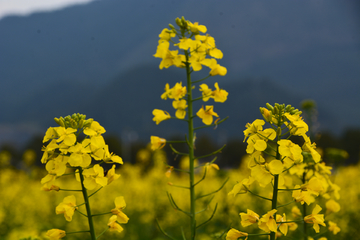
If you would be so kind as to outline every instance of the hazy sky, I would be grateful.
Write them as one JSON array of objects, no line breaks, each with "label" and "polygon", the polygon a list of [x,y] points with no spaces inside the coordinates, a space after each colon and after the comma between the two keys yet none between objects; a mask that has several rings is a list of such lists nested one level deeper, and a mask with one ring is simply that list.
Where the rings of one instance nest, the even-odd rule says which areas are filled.
[{"label": "hazy sky", "polygon": [[90,2],[95,0],[0,0],[0,19],[7,16],[12,15],[27,15],[39,11],[50,11],[77,4],[86,3]]}]

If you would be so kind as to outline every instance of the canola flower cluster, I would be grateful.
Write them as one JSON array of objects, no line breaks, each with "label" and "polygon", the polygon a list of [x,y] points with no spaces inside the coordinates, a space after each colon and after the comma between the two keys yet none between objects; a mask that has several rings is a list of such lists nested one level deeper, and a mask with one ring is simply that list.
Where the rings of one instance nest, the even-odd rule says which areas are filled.
[{"label": "canola flower cluster", "polygon": [[[219,116],[214,110],[214,105],[204,105],[193,115],[194,103],[200,100],[207,103],[211,98],[216,102],[224,103],[227,100],[228,92],[220,88],[217,82],[214,84],[215,90],[211,89],[207,84],[203,83],[198,86],[201,96],[194,98],[192,90],[196,88],[195,84],[206,80],[208,77],[217,75],[224,76],[227,72],[226,68],[218,64],[216,59],[221,59],[224,55],[216,46],[214,38],[207,34],[207,28],[203,25],[191,22],[183,18],[176,18],[177,30],[173,25],[169,24],[170,29],[164,28],[159,36],[158,46],[154,56],[162,59],[159,68],[161,69],[173,66],[186,69],[186,83],[184,87],[181,82],[177,82],[172,88],[167,82],[165,86],[165,91],[160,98],[164,100],[171,99],[173,108],[175,109],[175,117],[171,117],[169,112],[159,109],[153,109],[153,120],[158,124],[161,122],[172,118],[185,121],[188,125],[188,131],[185,135],[185,141],[179,141],[188,145],[188,153],[182,153],[178,151],[170,144],[172,150],[175,154],[188,156],[189,167],[185,170],[189,175],[189,182],[188,186],[180,186],[180,188],[188,189],[190,193],[190,211],[179,208],[171,194],[168,193],[170,202],[174,208],[184,213],[190,217],[190,230],[188,231],[191,239],[195,239],[197,229],[201,227],[211,220],[216,210],[216,206],[211,217],[201,224],[197,224],[195,207],[197,198],[196,195],[195,186],[205,179],[206,175],[206,170],[202,179],[195,183],[195,161],[203,157],[194,155],[195,143],[196,136],[195,131],[202,127],[194,127],[194,118],[197,117],[202,120],[206,127],[217,125],[226,119],[220,120]],[[152,150],[157,150],[163,148],[166,144],[166,139],[155,136],[151,136],[151,146]],[[202,70],[204,65],[210,69],[208,76],[202,79],[194,81],[191,78],[192,72]],[[205,168],[212,167],[219,170],[217,165],[213,163],[215,159],[210,163],[199,166]],[[167,176],[169,177],[173,170],[181,171],[172,166],[168,166]],[[171,43],[179,50],[170,50]],[[209,156],[214,155],[222,149],[209,154]],[[210,196],[216,192],[201,196],[203,197]],[[179,41],[174,41],[175,37]],[[166,234],[159,225],[161,230]],[[214,122],[214,117],[217,118]]]},{"label": "canola flower cluster", "polygon": [[[272,203],[272,210],[260,215],[249,208],[246,213],[240,213],[242,226],[246,227],[255,224],[266,233],[261,235],[270,235],[270,239],[274,239],[282,234],[286,236],[289,230],[296,230],[299,222],[304,224],[304,235],[307,240],[307,231],[305,223],[312,224],[316,233],[320,233],[320,226],[326,226],[324,214],[320,214],[322,209],[317,203],[309,216],[304,205],[302,213],[297,206],[292,207],[291,214],[297,218],[289,221],[286,216],[286,210],[281,211],[285,206],[295,203],[311,205],[319,195],[328,200],[326,204],[327,209],[336,212],[340,210],[340,206],[334,199],[339,200],[339,186],[333,183],[330,178],[331,168],[321,161],[321,156],[316,150],[316,146],[306,134],[308,130],[308,126],[301,117],[301,112],[290,105],[278,104],[274,106],[267,104],[267,108],[259,108],[265,120],[259,119],[247,124],[244,133],[247,144],[246,151],[249,156],[248,167],[251,173],[249,177],[236,184],[229,195],[234,195],[248,192]],[[270,184],[272,188],[271,198],[256,194],[249,189],[256,183],[264,189]],[[227,240],[232,240],[253,235],[233,228],[227,233]],[[285,204],[278,194],[291,192],[292,201]],[[330,230],[336,235],[340,230],[334,222],[329,221]],[[264,128],[265,121],[270,124],[270,128]],[[297,136],[297,141],[302,143],[302,146],[293,141]],[[298,178],[293,182],[293,176]]]},{"label": "canola flower cluster", "polygon": [[[47,130],[43,139],[43,143],[50,142],[42,149],[44,152],[41,161],[44,164],[48,174],[41,179],[42,189],[46,191],[78,191],[83,193],[84,203],[80,204],[76,204],[76,197],[73,195],[66,196],[63,200],[56,208],[56,214],[64,214],[65,219],[70,222],[71,221],[75,211],[87,217],[89,221],[90,232],[93,238],[94,233],[92,224],[92,216],[90,210],[89,198],[98,191],[120,177],[120,175],[115,173],[116,164],[123,164],[122,158],[114,154],[109,152],[109,148],[102,135],[106,131],[98,122],[91,119],[86,119],[86,116],[81,114],[75,114],[62,118],[54,118],[59,125],[58,127],[51,127]],[[111,212],[113,215],[109,218],[108,226],[111,231],[116,231],[120,232],[124,229],[118,223],[128,223],[128,218],[122,211],[126,206],[124,198],[122,196],[115,198],[115,207]],[[56,179],[66,175],[74,175],[79,184],[72,186],[81,186],[81,189],[77,188],[73,189],[65,189],[56,185]],[[52,229],[48,231],[47,236],[52,240],[63,238],[66,234],[65,231],[58,229]],[[105,173],[102,163],[113,164],[111,168]],[[87,214],[79,212],[78,207],[85,204],[86,206]],[[86,190],[93,190],[97,188],[97,190],[89,196]]]},{"label": "canola flower cluster", "polygon": [[[164,174],[166,168],[163,162],[171,162],[172,158],[167,158],[163,149],[152,152],[150,146],[140,149],[136,155],[136,164],[126,163],[121,168],[121,181],[115,181],[90,198],[93,203],[92,210],[100,212],[104,209],[114,209],[114,202],[108,199],[115,199],[121,193],[129,203],[126,207],[126,215],[132,220],[121,233],[108,231],[103,235],[104,239],[126,239],[130,238],[135,240],[146,239],[168,239],[153,224],[157,217],[162,227],[166,228],[169,233],[175,236],[179,224],[189,220],[187,216],[178,214],[170,205],[165,191],[171,191],[173,187],[166,184],[169,180],[175,184],[185,186],[188,180],[185,173],[173,173],[168,179]],[[59,215],[54,215],[54,208],[68,195],[66,191],[54,192],[39,191],[40,179],[46,175],[46,170],[34,164],[23,170],[13,168],[9,165],[0,165],[0,194],[3,198],[0,202],[0,237],[9,240],[30,239],[34,240],[47,239],[45,235],[47,230],[55,226],[68,232],[87,228],[87,223],[80,220],[84,217],[76,212],[70,225]],[[213,202],[219,202],[217,212],[211,221],[198,234],[197,239],[211,240],[221,235],[230,224],[234,227],[241,224],[239,212],[247,212],[246,208],[256,210],[257,213],[267,212],[269,204],[264,204],[261,198],[257,198],[250,194],[228,195],[239,176],[249,176],[250,170],[247,166],[247,160],[250,156],[245,156],[238,168],[216,170],[212,168],[208,169],[206,184],[200,184],[197,191],[206,193],[215,189],[228,176],[231,183],[225,185],[223,189],[216,194]],[[349,179],[358,179],[360,164],[337,167],[335,175],[333,169],[331,178],[341,189],[341,197],[338,202],[342,206],[339,212],[327,214],[337,209],[326,203],[328,199],[321,199],[319,205],[325,206],[321,212],[326,214],[325,220],[329,220],[326,227],[329,231],[321,236],[329,240],[342,239],[352,239],[358,234],[358,226],[357,221],[360,217],[360,208],[358,204],[358,197],[360,190],[356,185],[356,181],[349,181]],[[186,189],[180,189],[173,194],[180,206],[188,206]],[[73,179],[68,177],[57,178],[57,186],[69,186],[73,185]],[[94,223],[100,232],[103,228],[102,223],[108,220],[107,216],[103,215]],[[335,236],[330,232],[330,221],[336,223],[341,230]],[[87,233],[68,235],[69,239],[79,240],[87,237]],[[251,187],[251,191],[264,193],[265,189],[254,183]],[[295,231],[290,231],[289,237],[301,236],[302,229],[298,227]],[[254,233],[257,228],[257,224],[244,228]],[[181,170],[187,168],[185,159],[180,159]],[[285,215],[294,219],[295,213],[290,212]],[[283,202],[291,201],[291,194],[286,194],[287,198]],[[202,172],[197,172],[196,179],[202,178]],[[1,151],[0,156],[9,155],[9,152]],[[22,217],[24,209],[26,209],[26,218]],[[146,198],[146,204],[138,200]],[[181,239],[181,235],[176,235],[176,239]],[[321,231],[326,228],[321,226]],[[15,158],[11,154],[9,158]],[[201,221],[206,219],[197,219]],[[273,187],[269,184],[269,188]]]},{"label": "canola flower cluster", "polygon": [[[180,68],[186,68],[188,81],[187,86],[183,86],[181,81],[177,83],[171,88],[167,82],[165,88],[165,92],[161,95],[161,99],[165,100],[169,99],[173,100],[172,105],[175,110],[175,118],[180,119],[185,119],[187,112],[193,110],[187,110],[189,101],[191,104],[198,100],[202,100],[206,102],[210,99],[222,103],[227,100],[228,92],[220,88],[217,82],[214,85],[215,89],[213,91],[205,82],[198,87],[202,95],[198,98],[193,99],[191,93],[194,83],[202,81],[207,78],[192,82],[190,75],[192,71],[200,71],[204,65],[211,69],[208,77],[217,75],[225,76],[228,70],[217,63],[216,59],[221,59],[223,56],[222,52],[216,47],[214,38],[207,34],[202,36],[200,33],[206,33],[207,29],[206,26],[193,23],[182,18],[177,18],[176,23],[180,29],[176,29],[173,25],[169,24],[170,29],[164,28],[159,36],[159,40],[157,50],[154,56],[162,59],[159,69],[167,68],[173,65]],[[204,105],[197,111],[196,116],[200,118],[205,125],[212,125],[214,117],[219,117],[215,111],[213,105]],[[166,111],[155,108],[152,112],[154,116],[153,120],[158,124],[163,121],[171,118],[171,115]],[[154,150],[164,147],[166,143],[165,139],[153,136],[151,138],[153,151]],[[170,42],[180,50],[169,50]],[[180,40],[177,43],[172,40],[176,37]],[[194,116],[188,116],[189,120]]]}]

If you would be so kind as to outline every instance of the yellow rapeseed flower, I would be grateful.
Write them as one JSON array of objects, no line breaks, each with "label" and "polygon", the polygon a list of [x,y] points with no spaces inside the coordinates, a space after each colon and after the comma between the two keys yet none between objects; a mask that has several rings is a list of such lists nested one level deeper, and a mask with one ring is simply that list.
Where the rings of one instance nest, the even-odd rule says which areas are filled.
[{"label": "yellow rapeseed flower", "polygon": [[316,204],[315,208],[313,209],[312,214],[308,215],[304,217],[304,221],[307,223],[309,223],[313,224],[313,227],[316,233],[319,233],[319,225],[326,226],[326,225],[324,222],[324,214],[317,214],[323,209],[318,205]]},{"label": "yellow rapeseed flower", "polygon": [[123,230],[124,229],[120,226],[121,225],[117,223],[117,215],[112,215],[114,216],[111,216],[108,222],[109,230],[112,231],[122,232]]},{"label": "yellow rapeseed flower", "polygon": [[335,235],[342,230],[337,226],[337,224],[331,221],[327,222],[329,223],[329,229],[328,227],[329,231],[330,231]]},{"label": "yellow rapeseed flower", "polygon": [[173,107],[177,110],[175,114],[176,117],[180,119],[184,119],[186,115],[186,111],[185,110],[188,106],[185,99],[180,99],[182,100],[174,100],[172,103]]},{"label": "yellow rapeseed flower", "polygon": [[166,120],[171,118],[170,114],[168,112],[158,109],[154,109],[153,112],[152,112],[154,116],[153,121],[155,121],[157,125],[162,121]]},{"label": "yellow rapeseed flower", "polygon": [[208,125],[212,124],[213,120],[213,116],[219,117],[218,114],[213,111],[213,106],[211,105],[206,105],[204,110],[204,106],[198,111],[196,115],[200,118],[201,118],[204,124]]},{"label": "yellow rapeseed flower", "polygon": [[126,204],[123,196],[119,196],[121,197],[116,197],[114,202],[116,207],[113,209],[111,211],[112,214],[117,215],[117,221],[120,223],[127,223],[129,219],[125,213],[123,213],[123,209],[126,207]]},{"label": "yellow rapeseed flower", "polygon": [[246,126],[247,129],[243,131],[245,136],[244,141],[245,143],[246,138],[250,135],[255,133],[263,129],[263,125],[265,124],[265,121],[260,119],[256,119],[253,123],[247,123]]},{"label": "yellow rapeseed flower", "polygon": [[214,101],[217,102],[222,102],[222,103],[226,101],[227,100],[228,92],[226,90],[222,89],[220,89],[217,82],[214,84],[215,88],[215,89],[212,94],[213,94]]},{"label": "yellow rapeseed flower", "polygon": [[340,204],[335,201],[336,200],[331,199],[326,202],[327,213],[335,212],[339,212],[340,210]]},{"label": "yellow rapeseed flower", "polygon": [[253,224],[258,222],[259,220],[259,215],[251,210],[249,209],[247,209],[247,213],[242,213],[238,214],[241,216],[241,225],[244,227],[246,227]]},{"label": "yellow rapeseed flower", "polygon": [[70,195],[70,196],[65,197],[61,203],[56,207],[56,214],[61,214],[63,213],[65,218],[67,221],[71,221],[75,210],[77,209],[76,204],[76,199],[74,195]]},{"label": "yellow rapeseed flower", "polygon": [[266,232],[271,232],[269,231],[276,232],[277,230],[277,225],[273,215],[278,211],[275,209],[273,209],[262,216],[258,223],[259,228]]},{"label": "yellow rapeseed flower", "polygon": [[66,236],[66,232],[64,230],[56,229],[52,229],[47,231],[46,236],[49,237],[50,240],[57,240],[62,238]]},{"label": "yellow rapeseed flower", "polygon": [[101,186],[105,186],[108,184],[108,180],[104,175],[104,170],[98,163],[91,168],[83,170],[84,180],[84,187],[90,190],[94,189],[100,185]]},{"label": "yellow rapeseed flower", "polygon": [[154,151],[158,149],[159,149],[163,148],[166,144],[166,139],[155,136],[151,136],[151,149]]},{"label": "yellow rapeseed flower", "polygon": [[248,233],[242,232],[237,230],[233,228],[231,228],[228,232],[226,236],[226,240],[236,240],[241,237],[246,237],[245,240],[249,239],[248,238]]}]

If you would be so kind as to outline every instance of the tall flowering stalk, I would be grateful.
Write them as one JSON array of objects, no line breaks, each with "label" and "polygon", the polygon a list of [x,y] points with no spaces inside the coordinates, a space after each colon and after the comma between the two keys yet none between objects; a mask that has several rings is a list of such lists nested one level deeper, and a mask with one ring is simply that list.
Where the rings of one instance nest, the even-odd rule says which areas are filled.
[{"label": "tall flowering stalk", "polygon": [[[225,119],[220,120],[218,115],[214,110],[214,105],[207,105],[200,107],[198,111],[194,115],[194,103],[198,101],[202,101],[206,102],[212,99],[216,102],[225,102],[229,93],[219,87],[217,82],[213,91],[206,83],[195,86],[211,76],[219,75],[224,76],[227,72],[226,68],[218,64],[216,59],[221,59],[223,56],[222,52],[216,47],[214,38],[206,34],[207,28],[203,25],[185,20],[183,16],[182,19],[176,18],[177,29],[169,23],[170,29],[165,28],[159,36],[160,38],[156,52],[154,56],[162,59],[159,68],[161,69],[173,66],[186,69],[186,85],[182,86],[182,82],[178,82],[171,89],[168,83],[165,86],[165,91],[161,96],[162,99],[172,99],[172,106],[176,110],[174,118],[166,111],[158,109],[153,109],[154,121],[158,124],[162,121],[170,119],[175,119],[185,121],[188,127],[188,131],[184,141],[179,141],[188,145],[188,153],[182,153],[176,150],[174,146],[170,144],[172,151],[179,155],[184,155],[188,156],[189,162],[189,169],[184,171],[189,175],[189,186],[179,186],[188,189],[190,193],[190,209],[186,211],[179,208],[171,194],[168,194],[170,202],[174,208],[184,213],[190,217],[190,239],[195,239],[196,235],[196,230],[211,220],[215,212],[216,206],[210,219],[200,224],[196,221],[196,200],[211,195],[221,189],[225,183],[216,191],[202,196],[196,196],[195,186],[206,178],[206,170],[208,166],[218,167],[213,163],[215,159],[211,162],[199,166],[195,166],[195,160],[213,155],[222,150],[222,148],[205,156],[195,156],[194,152],[196,136],[195,131],[205,127],[212,127],[224,121]],[[179,143],[177,142],[171,142],[157,136],[151,136],[152,149],[155,150],[164,147],[166,143]],[[192,71],[201,71],[204,66],[210,68],[209,75],[203,79],[192,81],[191,76]],[[205,169],[203,177],[199,181],[195,182],[195,170],[201,166]],[[194,127],[194,118],[200,118],[205,126]],[[198,88],[200,92],[199,96],[194,97],[193,92],[194,88]],[[170,171],[183,171],[182,169],[177,169],[172,166],[168,166]],[[162,232],[169,237],[173,239],[170,235],[164,232],[159,225]],[[177,50],[170,50],[171,45]],[[185,239],[185,234],[183,231],[183,236]],[[214,117],[218,118],[214,121]]]},{"label": "tall flowering stalk", "polygon": [[[126,205],[123,197],[120,196],[115,199],[115,208],[104,213],[92,213],[90,202],[90,198],[100,190],[121,176],[115,173],[116,164],[123,164],[122,158],[110,152],[108,146],[105,142],[102,135],[106,130],[97,122],[92,119],[86,119],[86,116],[81,114],[74,114],[71,116],[55,118],[56,123],[58,123],[60,127],[51,127],[47,130],[42,143],[50,142],[42,149],[44,152],[41,161],[45,166],[48,173],[41,181],[42,189],[46,191],[69,191],[82,193],[84,202],[79,204],[75,195],[68,195],[56,208],[56,214],[64,214],[65,219],[70,222],[75,212],[87,217],[89,229],[77,232],[66,233],[64,230],[56,229],[49,230],[46,235],[52,240],[63,238],[68,234],[83,232],[88,232],[91,240],[97,239],[108,230],[121,232],[123,230],[119,223],[128,223],[128,218],[122,211]],[[96,237],[93,218],[105,214],[112,214],[104,231]],[[56,185],[56,180],[61,177],[69,177],[74,176],[79,183],[74,182],[71,189],[61,187]],[[106,173],[101,165],[105,163],[113,165]],[[85,204],[86,213],[80,212],[79,207]],[[93,191],[90,195],[88,191]]]},{"label": "tall flowering stalk", "polygon": [[[311,235],[307,228],[309,223],[317,234],[321,235],[320,226],[326,226],[324,214],[320,213],[322,209],[317,203],[313,208],[311,215],[307,215],[305,206],[301,212],[296,204],[309,205],[315,202],[317,196],[328,199],[327,207],[335,209],[336,202],[331,197],[339,198],[338,186],[330,182],[331,167],[326,166],[321,159],[321,155],[315,150],[316,146],[307,135],[308,125],[302,120],[301,112],[290,105],[281,105],[276,103],[274,107],[268,103],[266,108],[260,108],[264,120],[258,119],[252,123],[248,123],[244,132],[247,147],[246,151],[249,155],[248,167],[251,171],[251,175],[235,185],[229,196],[248,192],[253,195],[271,203],[271,209],[261,215],[252,210],[248,209],[246,213],[240,213],[242,226],[246,227],[255,224],[266,233],[252,234],[239,231],[233,228],[228,232],[226,239],[230,240],[257,235],[269,235],[270,240],[274,240],[282,235],[287,235],[289,230],[296,230],[299,222],[304,225],[302,234],[305,240]],[[263,190],[261,196],[252,189],[256,182]],[[288,215],[293,215],[294,220],[287,219]],[[264,128],[265,122],[269,124],[270,128]],[[286,208],[293,204],[291,210]],[[334,231],[335,227],[331,227],[330,231]]]}]

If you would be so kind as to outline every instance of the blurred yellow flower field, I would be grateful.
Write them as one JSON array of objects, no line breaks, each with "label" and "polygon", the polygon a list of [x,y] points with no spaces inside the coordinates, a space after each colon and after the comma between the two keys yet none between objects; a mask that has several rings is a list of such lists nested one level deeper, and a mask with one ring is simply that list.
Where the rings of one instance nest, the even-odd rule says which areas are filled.
[{"label": "blurred yellow flower field", "polygon": [[[183,175],[174,173],[168,179],[165,174],[167,169],[163,163],[166,158],[162,150],[157,150],[148,161],[154,161],[153,167],[145,169],[141,163],[133,165],[126,163],[121,167],[117,169],[117,173],[122,174],[120,178],[94,196],[92,208],[94,213],[115,208],[114,199],[118,196],[124,196],[127,207],[123,210],[130,220],[124,227],[124,231],[120,234],[109,232],[105,233],[104,239],[168,239],[157,229],[156,218],[162,224],[160,225],[176,235],[176,228],[182,223],[188,221],[187,217],[172,208],[168,200],[166,192],[171,192],[178,200],[178,204],[185,210],[188,206],[188,192],[167,184],[170,182],[177,185],[186,185],[186,180]],[[42,239],[46,239],[45,232],[55,226],[68,232],[86,228],[86,218],[75,212],[72,223],[65,222],[63,215],[55,215],[55,208],[67,196],[67,192],[46,192],[41,190],[40,179],[47,174],[45,170],[34,166],[30,172],[15,169],[2,167],[0,171],[0,193],[1,197],[0,206],[0,239],[15,240],[31,237]],[[235,197],[228,194],[236,183],[250,174],[245,159],[238,169],[218,170],[209,168],[209,178],[199,186],[199,191],[205,193],[216,190],[228,176],[230,179],[223,189],[216,194],[210,206],[212,209],[218,202],[217,211],[213,219],[199,231],[199,239],[215,239],[231,227],[241,229],[239,212],[246,212],[246,208],[265,209],[269,206],[259,206],[262,202],[249,194],[240,194]],[[339,203],[341,207],[340,211],[328,215],[328,221],[336,222],[341,230],[335,235],[330,232],[325,233],[327,239],[350,239],[358,233],[358,219],[360,219],[360,207],[358,203],[360,195],[360,189],[357,185],[360,169],[359,165],[338,167],[330,178],[341,188]],[[85,233],[72,235],[70,239],[83,239],[88,237]],[[109,216],[100,216],[99,222],[106,224]],[[69,183],[66,177],[59,179],[61,184],[65,186]],[[211,208],[203,215],[204,221],[213,212]],[[100,231],[105,227],[96,225],[96,230]],[[150,151],[148,156],[152,156],[150,150],[144,149],[141,151]],[[198,173],[196,177],[200,178],[202,174]],[[327,199],[319,199],[325,203]]]}]

